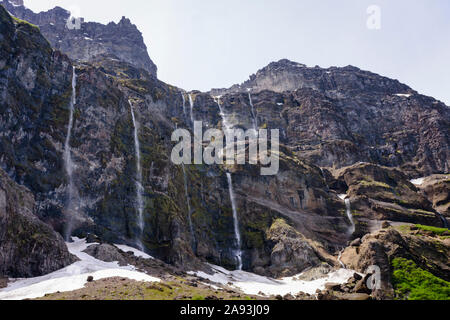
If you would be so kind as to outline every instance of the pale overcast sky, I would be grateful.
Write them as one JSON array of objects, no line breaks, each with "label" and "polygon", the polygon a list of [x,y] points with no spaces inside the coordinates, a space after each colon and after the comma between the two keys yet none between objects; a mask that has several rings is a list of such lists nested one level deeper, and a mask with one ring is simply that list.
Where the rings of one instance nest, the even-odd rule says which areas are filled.
[{"label": "pale overcast sky", "polygon": [[[78,7],[86,21],[118,22],[122,16],[128,17],[142,31],[151,58],[157,64],[159,79],[187,90],[196,89],[205,91],[211,88],[226,87],[245,81],[249,75],[273,61],[286,58],[311,66],[318,65],[322,67],[352,65],[400,80],[421,93],[432,96],[450,105],[450,0],[339,0],[166,0],[25,0],[25,5],[35,11],[47,10],[57,5],[65,8]],[[381,10],[381,30],[371,30],[367,28],[367,8],[371,5],[378,5]]]}]

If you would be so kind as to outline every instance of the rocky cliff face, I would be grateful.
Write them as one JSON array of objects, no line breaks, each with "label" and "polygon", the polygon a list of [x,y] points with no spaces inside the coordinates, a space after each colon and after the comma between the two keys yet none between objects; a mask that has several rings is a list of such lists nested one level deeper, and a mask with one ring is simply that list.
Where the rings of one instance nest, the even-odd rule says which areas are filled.
[{"label": "rocky cliff face", "polygon": [[35,203],[34,198],[30,191],[23,187],[18,185],[9,178],[4,171],[0,169],[0,275],[10,277],[34,277],[43,275],[60,269],[74,262],[75,258],[70,255],[64,242],[61,236],[54,231],[47,225],[39,220],[35,215]]},{"label": "rocky cliff face", "polygon": [[429,97],[421,95],[399,82],[353,67],[323,69],[318,67],[312,68],[286,60],[281,60],[262,69],[241,85],[234,86],[229,89],[212,89],[211,94],[221,94],[225,96],[225,106],[230,108],[228,101],[233,101],[233,109],[236,119],[248,119],[250,107],[246,91],[251,91],[259,125],[271,128],[280,128],[283,134],[283,142],[295,151],[299,157],[306,158],[319,166],[340,168],[362,161],[370,162],[392,167],[399,167],[410,176],[424,176],[436,173],[444,173],[449,171],[449,122],[450,112],[448,106]]},{"label": "rocky cliff face", "polygon": [[141,32],[134,26],[128,18],[123,17],[121,21],[117,23],[112,22],[107,25],[100,24],[100,23],[80,21],[80,28],[67,27],[67,22],[70,16],[70,12],[62,8],[57,7],[46,12],[35,13],[23,6],[23,2],[17,2],[6,0],[0,2],[11,14],[20,19],[25,20],[39,27],[42,33],[51,44],[53,48],[57,49],[66,54],[73,60],[89,61],[97,55],[107,54],[116,57],[148,72],[155,77],[157,73],[157,67],[151,60],[148,54]]},{"label": "rocky cliff face", "polygon": [[[407,180],[430,173],[446,173],[448,168],[450,108],[432,99],[419,95],[401,83],[353,67],[324,69],[310,68],[287,61],[275,62],[256,74],[244,85],[207,93],[191,92],[193,118],[211,129],[224,126],[218,105],[211,94],[221,94],[220,102],[230,124],[237,128],[253,128],[252,104],[258,127],[281,130],[280,171],[276,176],[261,176],[258,166],[243,165],[227,166],[186,165],[184,169],[169,161],[173,145],[169,138],[175,128],[192,129],[188,92],[157,80],[154,72],[120,56],[121,46],[109,52],[81,57],[81,61],[73,61],[52,47],[34,26],[12,18],[0,8],[1,17],[0,74],[0,163],[10,177],[31,190],[37,201],[37,215],[62,234],[70,219],[73,234],[82,237],[93,232],[105,241],[136,245],[142,243],[146,251],[167,262],[188,268],[200,259],[233,269],[237,267],[233,213],[226,173],[231,173],[240,233],[244,270],[274,276],[293,275],[324,262],[337,266],[336,253],[354,238],[378,229],[381,219],[437,225],[442,224],[435,211],[438,201],[431,200]],[[76,100],[73,110],[73,124],[69,141],[73,174],[72,187],[63,160],[70,116],[70,99],[74,93]],[[136,195],[137,159],[142,169],[143,233],[140,228]],[[344,201],[337,196],[346,192],[352,203],[356,232],[349,234],[351,226]],[[68,209],[70,187],[77,190],[78,205]],[[76,42],[67,42],[69,56],[85,45]],[[55,9],[39,16],[50,24],[50,16],[63,9]],[[135,122],[139,145],[138,158],[134,139]],[[75,89],[72,93],[73,67],[76,75]],[[373,164],[358,164],[361,160]]]}]

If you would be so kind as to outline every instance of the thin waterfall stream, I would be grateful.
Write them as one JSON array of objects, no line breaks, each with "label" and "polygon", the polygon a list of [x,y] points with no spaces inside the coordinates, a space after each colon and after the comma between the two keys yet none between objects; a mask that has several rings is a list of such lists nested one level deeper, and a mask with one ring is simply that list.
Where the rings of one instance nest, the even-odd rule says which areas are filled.
[{"label": "thin waterfall stream", "polygon": [[76,89],[77,81],[76,70],[73,66],[72,81],[72,91],[70,103],[70,113],[67,134],[65,141],[64,148],[64,163],[65,169],[68,179],[68,187],[67,191],[68,201],[66,209],[66,223],[64,235],[66,242],[70,240],[72,233],[74,215],[77,214],[78,209],[79,211],[80,203],[79,196],[74,184],[73,179],[74,164],[72,159],[70,143],[73,128],[74,108],[76,104]]},{"label": "thin waterfall stream", "polygon": [[237,247],[235,255],[236,255],[238,270],[242,270],[242,259],[241,240],[241,236],[239,228],[239,223],[236,204],[233,186],[231,173],[227,172],[227,177],[229,189],[230,198],[232,206],[233,216],[234,226],[234,230],[236,243],[236,247]]},{"label": "thin waterfall stream", "polygon": [[191,94],[189,94],[189,98],[190,110],[190,117],[192,125],[193,126],[194,126],[194,122],[195,122],[193,111],[194,107],[194,102]]},{"label": "thin waterfall stream", "polygon": [[248,89],[248,95],[251,108],[251,111],[253,123],[253,129],[256,131],[258,131],[258,124],[257,119],[253,102],[251,94],[251,89]]},{"label": "thin waterfall stream", "polygon": [[[235,247],[236,245],[235,255],[237,262],[237,269],[242,270],[243,265],[242,260],[241,237],[239,226],[239,222],[236,203],[235,197],[232,180],[232,176],[230,172],[226,173],[228,184],[230,200],[232,205],[233,219],[234,232],[235,240]],[[226,132],[232,129],[232,125],[228,120],[221,105],[220,101],[220,97],[216,97],[215,100],[219,108],[220,113],[225,131]]]},{"label": "thin waterfall stream", "polygon": [[191,199],[189,195],[188,188],[188,183],[186,170],[184,164],[182,164],[182,168],[184,179],[184,183],[185,193],[188,211],[188,219],[191,236],[191,243],[193,251],[196,252],[196,241],[192,218]]},{"label": "thin waterfall stream", "polygon": [[138,239],[136,239],[136,245],[142,250],[144,250],[142,240],[144,232],[145,223],[144,222],[144,203],[143,196],[144,190],[142,182],[142,169],[141,162],[140,145],[138,133],[139,129],[139,126],[136,120],[133,105],[129,100],[130,109],[134,130],[134,143],[135,147],[136,167],[136,176],[135,180],[136,192],[136,203],[138,214],[138,225],[140,234]]},{"label": "thin waterfall stream", "polygon": [[356,231],[356,227],[353,216],[351,210],[351,203],[350,199],[347,195],[343,194],[338,196],[340,197],[343,201],[344,200],[346,207],[346,214],[351,224],[351,225],[348,232],[351,236]]}]

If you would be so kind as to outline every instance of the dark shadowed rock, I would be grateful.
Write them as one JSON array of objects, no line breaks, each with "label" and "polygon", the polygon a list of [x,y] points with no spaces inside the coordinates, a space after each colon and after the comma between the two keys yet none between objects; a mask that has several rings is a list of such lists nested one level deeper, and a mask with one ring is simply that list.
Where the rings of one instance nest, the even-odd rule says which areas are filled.
[{"label": "dark shadowed rock", "polygon": [[87,249],[82,252],[84,252],[99,260],[106,262],[119,262],[119,265],[124,266],[128,265],[126,260],[119,249],[112,245],[106,244],[93,244],[95,245],[90,245]]},{"label": "dark shadowed rock", "polygon": [[383,221],[381,227],[384,229],[386,229],[390,227],[391,225],[389,222],[385,221]]},{"label": "dark shadowed rock", "polygon": [[30,191],[23,187],[18,185],[10,179],[2,169],[0,169],[0,276],[17,277],[35,277],[47,274],[62,268],[76,261],[76,258],[69,253],[66,245],[60,235],[55,232],[47,225],[41,221],[34,215],[35,209],[35,203],[34,198]]}]

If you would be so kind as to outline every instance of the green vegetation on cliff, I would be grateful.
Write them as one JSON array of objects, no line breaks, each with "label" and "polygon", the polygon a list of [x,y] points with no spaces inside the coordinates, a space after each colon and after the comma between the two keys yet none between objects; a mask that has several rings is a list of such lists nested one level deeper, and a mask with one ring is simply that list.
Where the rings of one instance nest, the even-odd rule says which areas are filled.
[{"label": "green vegetation on cliff", "polygon": [[402,258],[397,258],[392,261],[393,272],[393,276],[392,280],[396,294],[397,299],[404,300],[450,300],[450,283],[435,276],[429,272],[418,267],[413,261]]},{"label": "green vegetation on cliff", "polygon": [[426,231],[430,231],[437,235],[441,236],[448,232],[448,229],[442,228],[438,228],[436,227],[423,225],[417,224],[416,227],[421,230]]}]

